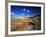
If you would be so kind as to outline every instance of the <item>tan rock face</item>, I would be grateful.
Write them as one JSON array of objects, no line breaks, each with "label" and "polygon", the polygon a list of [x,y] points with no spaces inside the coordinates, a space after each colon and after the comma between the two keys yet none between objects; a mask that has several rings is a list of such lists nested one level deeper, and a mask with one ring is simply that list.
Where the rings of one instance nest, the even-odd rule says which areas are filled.
[{"label": "tan rock face", "polygon": [[[31,30],[33,29],[33,25],[31,24],[29,26],[29,21],[31,23],[32,21],[32,19],[17,19],[12,25],[12,31],[21,31],[28,30],[26,31]],[[14,25],[13,26],[13,24],[14,24]]]},{"label": "tan rock face", "polygon": [[19,31],[24,30],[22,31],[27,30],[32,30],[33,29],[33,25],[29,25],[28,22],[18,22],[20,23],[15,23],[14,27],[12,28],[16,30],[15,31],[19,30],[17,31],[21,30]]}]

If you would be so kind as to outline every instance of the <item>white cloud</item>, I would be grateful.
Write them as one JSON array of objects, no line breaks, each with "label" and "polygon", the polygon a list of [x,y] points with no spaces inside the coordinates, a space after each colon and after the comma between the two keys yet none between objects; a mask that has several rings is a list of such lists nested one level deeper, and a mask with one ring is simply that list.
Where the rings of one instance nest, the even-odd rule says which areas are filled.
[{"label": "white cloud", "polygon": [[12,12],[11,13],[12,15],[16,15]]},{"label": "white cloud", "polygon": [[28,13],[31,11],[27,10]]},{"label": "white cloud", "polygon": [[23,11],[26,11],[26,8],[24,8]]}]

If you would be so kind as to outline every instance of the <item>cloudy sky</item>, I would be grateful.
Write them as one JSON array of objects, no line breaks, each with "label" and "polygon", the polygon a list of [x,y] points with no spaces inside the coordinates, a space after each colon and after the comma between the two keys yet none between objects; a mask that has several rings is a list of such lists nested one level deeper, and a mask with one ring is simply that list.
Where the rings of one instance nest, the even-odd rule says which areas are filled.
[{"label": "cloudy sky", "polygon": [[11,15],[16,17],[19,18],[30,17],[37,15],[41,15],[41,7],[37,7],[31,6],[19,6],[11,5]]}]

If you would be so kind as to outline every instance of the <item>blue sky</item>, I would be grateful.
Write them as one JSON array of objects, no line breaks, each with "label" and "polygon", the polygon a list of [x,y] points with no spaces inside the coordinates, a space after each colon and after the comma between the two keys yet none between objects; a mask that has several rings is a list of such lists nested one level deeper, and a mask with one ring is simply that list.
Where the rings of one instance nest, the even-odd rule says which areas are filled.
[{"label": "blue sky", "polygon": [[37,7],[31,6],[19,6],[11,5],[11,16],[14,16],[18,18],[30,17],[37,15],[41,15],[41,7]]}]

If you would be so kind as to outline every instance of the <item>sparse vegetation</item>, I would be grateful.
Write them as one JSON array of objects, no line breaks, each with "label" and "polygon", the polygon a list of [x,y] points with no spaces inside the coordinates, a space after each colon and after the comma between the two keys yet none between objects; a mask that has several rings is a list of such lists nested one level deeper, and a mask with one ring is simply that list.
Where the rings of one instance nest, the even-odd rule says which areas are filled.
[{"label": "sparse vegetation", "polygon": [[31,30],[40,30],[41,28],[41,17],[39,16],[34,16],[36,17],[32,17],[28,18],[30,17],[26,18],[13,18],[12,16],[11,23],[11,31],[23,31],[26,30],[24,31],[28,30],[26,31]]}]

